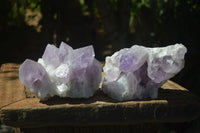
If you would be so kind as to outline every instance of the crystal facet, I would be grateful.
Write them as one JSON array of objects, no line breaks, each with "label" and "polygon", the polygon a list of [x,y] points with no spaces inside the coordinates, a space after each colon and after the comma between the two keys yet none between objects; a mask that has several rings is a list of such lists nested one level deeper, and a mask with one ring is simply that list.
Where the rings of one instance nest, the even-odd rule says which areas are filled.
[{"label": "crystal facet", "polygon": [[157,98],[158,92],[158,88],[162,86],[165,82],[179,72],[184,66],[184,56],[187,51],[186,47],[181,44],[176,44],[165,47],[151,48],[135,45],[130,48],[126,48],[119,50],[121,51],[116,52],[111,56],[106,57],[105,65],[103,69],[105,74],[102,88],[105,93],[112,98],[120,101],[133,99],[138,98],[140,99],[149,97],[153,98]]},{"label": "crystal facet", "polygon": [[23,64],[19,67],[19,77],[22,83],[34,93],[41,99],[44,100],[55,95],[62,97],[81,98],[88,98],[93,96],[94,92],[99,89],[99,85],[101,81],[101,77],[102,69],[101,63],[95,59],[95,56],[93,46],[88,46],[81,48],[72,50],[74,49],[63,42],[62,42],[59,48],[58,48],[53,45],[48,44],[42,57],[42,58],[38,59],[38,63],[29,59],[25,60]]}]

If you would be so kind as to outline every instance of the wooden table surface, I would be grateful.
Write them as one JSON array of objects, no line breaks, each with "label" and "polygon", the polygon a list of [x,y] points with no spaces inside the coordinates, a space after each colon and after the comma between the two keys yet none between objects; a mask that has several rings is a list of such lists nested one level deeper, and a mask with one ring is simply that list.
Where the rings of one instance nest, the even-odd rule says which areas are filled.
[{"label": "wooden table surface", "polygon": [[19,80],[18,75],[18,71],[19,65],[12,63],[2,64],[0,71],[0,118],[1,122],[7,125],[11,126],[24,128],[31,127],[56,126],[71,125],[87,125],[85,124],[95,125],[127,124],[147,123],[160,122],[182,122],[189,121],[195,119],[200,116],[200,107],[199,98],[190,93],[188,90],[175,83],[171,81],[167,81],[159,90],[158,98],[153,100],[149,99],[141,100],[135,100],[122,102],[118,102],[108,97],[100,90],[96,92],[94,96],[88,99],[75,99],[54,97],[44,102],[40,100],[31,93],[30,93],[28,89],[23,86]]}]

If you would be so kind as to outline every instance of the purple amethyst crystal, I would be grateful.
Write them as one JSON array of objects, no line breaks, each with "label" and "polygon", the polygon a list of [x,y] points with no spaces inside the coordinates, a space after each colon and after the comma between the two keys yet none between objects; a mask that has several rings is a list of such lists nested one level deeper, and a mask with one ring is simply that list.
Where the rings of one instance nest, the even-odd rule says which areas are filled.
[{"label": "purple amethyst crystal", "polygon": [[105,67],[103,68],[105,75],[102,87],[103,90],[106,94],[114,99],[121,101],[125,100],[129,100],[137,98],[141,99],[149,97],[153,98],[157,98],[158,92],[158,88],[162,86],[167,80],[171,78],[181,70],[184,66],[184,56],[187,51],[186,47],[181,44],[171,45],[166,47],[152,48],[148,48],[141,46],[135,45],[130,48],[126,48],[114,53],[111,57],[106,57]]},{"label": "purple amethyst crystal", "polygon": [[62,97],[81,98],[88,98],[93,96],[94,92],[99,89],[99,85],[101,81],[101,77],[102,69],[101,63],[95,59],[95,56],[93,46],[88,46],[81,48],[73,50],[73,48],[63,42],[62,42],[59,48],[58,48],[53,45],[48,44],[42,57],[36,62],[28,59],[20,66],[19,71],[19,77],[22,83],[34,93],[41,99],[44,100],[55,95]]},{"label": "purple amethyst crystal", "polygon": [[27,58],[21,66],[20,65],[19,72],[19,78],[22,83],[23,84],[28,88],[34,93],[38,95],[41,99],[45,99],[45,97],[53,96],[54,95],[56,86],[51,82],[49,77],[46,71],[41,64],[38,63],[34,61],[28,59]]}]

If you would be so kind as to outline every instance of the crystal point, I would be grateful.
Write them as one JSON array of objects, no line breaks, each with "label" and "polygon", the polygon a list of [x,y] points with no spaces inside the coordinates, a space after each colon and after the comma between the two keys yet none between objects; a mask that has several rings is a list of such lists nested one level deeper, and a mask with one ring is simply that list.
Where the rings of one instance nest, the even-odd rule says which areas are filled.
[{"label": "crystal point", "polygon": [[48,97],[54,93],[55,86],[52,84],[46,71],[42,66],[42,65],[34,61],[28,59],[27,58],[21,66],[20,65],[19,72],[19,78],[22,83],[34,93],[39,94],[41,99],[44,99]]},{"label": "crystal point", "polygon": [[65,43],[63,42],[62,41],[59,48],[59,52],[58,53],[60,62],[63,62],[61,63],[67,62],[70,57],[72,54],[73,48]]},{"label": "crystal point", "polygon": [[59,61],[59,54],[58,56],[59,51],[58,48],[53,45],[49,44],[46,46],[46,48],[42,57],[43,60],[46,65],[51,65],[55,67],[57,67],[58,66],[60,62]]}]

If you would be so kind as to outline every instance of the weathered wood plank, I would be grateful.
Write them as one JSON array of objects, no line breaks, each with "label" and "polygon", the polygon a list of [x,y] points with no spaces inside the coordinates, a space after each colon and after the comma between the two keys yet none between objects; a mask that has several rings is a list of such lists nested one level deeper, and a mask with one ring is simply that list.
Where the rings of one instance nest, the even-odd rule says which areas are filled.
[{"label": "weathered wood plank", "polygon": [[90,103],[78,103],[76,104],[66,103],[58,105],[49,105],[41,102],[35,98],[30,98],[25,100],[17,102],[6,107],[2,109],[1,113],[2,117],[2,122],[8,125],[20,127],[33,127],[48,126],[71,125],[80,125],[91,124],[89,125],[98,124],[128,124],[150,122],[183,122],[195,119],[199,116],[199,106],[196,100],[188,100],[184,101],[183,99],[175,100],[159,100],[137,101],[131,101],[115,103],[109,102],[98,101]]},{"label": "weathered wood plank", "polygon": [[[102,91],[98,91],[94,96],[88,99],[78,99],[62,98],[54,97],[45,102],[41,101],[37,98],[26,98],[23,100],[18,101],[14,100],[13,103],[9,101],[10,104],[1,108],[0,113],[1,120],[4,124],[16,127],[20,127],[24,128],[31,127],[42,127],[61,126],[66,125],[70,126],[81,125],[96,125],[125,124],[133,124],[155,122],[180,122],[189,121],[199,117],[200,113],[200,108],[199,99],[193,95],[186,89],[171,81],[169,81],[159,89],[159,97],[154,100],[147,99],[143,100],[137,100],[121,102],[118,102],[106,96]],[[24,88],[18,80],[14,80],[8,79],[12,81],[2,83],[1,90],[9,90],[14,93],[22,93],[24,99],[24,91],[20,91]],[[13,95],[13,97],[19,97],[19,95]],[[16,72],[13,71],[11,75]],[[13,84],[10,86],[6,84]],[[1,78],[5,80],[2,76]]]},{"label": "weathered wood plank", "polygon": [[0,72],[6,72],[18,70],[19,66],[19,64],[13,63],[5,63],[7,64],[2,64],[0,70]]},{"label": "weathered wood plank", "polygon": [[160,127],[161,129],[162,124],[158,123],[154,124],[156,123],[144,123],[146,124],[128,125],[115,125],[109,126],[111,125],[98,125],[92,126],[94,125],[80,126],[67,126],[49,127],[31,128],[21,128],[21,131],[24,133],[155,133],[161,131]]},{"label": "weathered wood plank", "polygon": [[19,65],[12,63],[7,63],[9,64],[4,64],[1,66],[0,77],[0,109],[5,106],[11,104],[15,102],[26,98],[24,91],[24,87],[19,80],[18,75],[18,69]]}]

